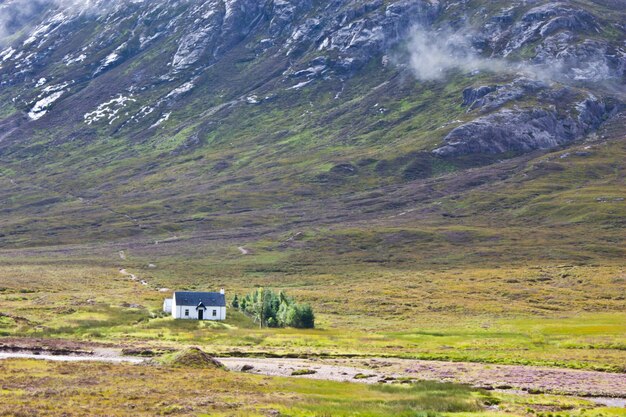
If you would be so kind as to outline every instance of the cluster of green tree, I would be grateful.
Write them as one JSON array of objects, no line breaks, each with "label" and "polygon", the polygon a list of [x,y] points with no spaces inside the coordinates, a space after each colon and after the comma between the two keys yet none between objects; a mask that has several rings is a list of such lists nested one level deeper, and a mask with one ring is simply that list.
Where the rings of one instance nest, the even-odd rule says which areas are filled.
[{"label": "cluster of green tree", "polygon": [[232,307],[241,311],[253,318],[262,327],[283,327],[306,328],[314,328],[315,317],[311,305],[296,303],[293,298],[289,297],[282,291],[277,293],[269,289],[260,288],[242,297],[235,295],[231,303]]}]

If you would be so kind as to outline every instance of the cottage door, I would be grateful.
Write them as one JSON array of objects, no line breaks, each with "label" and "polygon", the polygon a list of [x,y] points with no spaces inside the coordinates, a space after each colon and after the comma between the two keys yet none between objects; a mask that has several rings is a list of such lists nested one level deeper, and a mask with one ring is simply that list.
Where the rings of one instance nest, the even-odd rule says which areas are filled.
[{"label": "cottage door", "polygon": [[203,320],[204,311],[203,309],[199,309],[198,312],[198,320]]}]

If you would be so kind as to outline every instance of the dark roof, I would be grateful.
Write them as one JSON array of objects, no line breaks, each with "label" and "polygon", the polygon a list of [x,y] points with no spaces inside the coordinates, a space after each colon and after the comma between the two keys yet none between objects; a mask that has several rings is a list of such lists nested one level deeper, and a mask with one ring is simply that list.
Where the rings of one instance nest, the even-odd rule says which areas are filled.
[{"label": "dark roof", "polygon": [[209,307],[225,307],[226,305],[225,295],[218,292],[175,292],[174,297],[176,305],[192,306],[195,307],[201,303]]}]

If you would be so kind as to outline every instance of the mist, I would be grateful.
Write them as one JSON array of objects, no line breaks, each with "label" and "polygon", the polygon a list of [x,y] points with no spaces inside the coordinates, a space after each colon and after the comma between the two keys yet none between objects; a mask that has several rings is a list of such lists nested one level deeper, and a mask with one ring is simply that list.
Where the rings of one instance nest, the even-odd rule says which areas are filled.
[{"label": "mist", "polygon": [[466,29],[454,32],[446,30],[431,31],[416,27],[411,32],[407,45],[409,56],[409,65],[416,77],[422,81],[440,80],[445,78],[450,71],[457,70],[468,73],[485,71],[500,74],[517,74],[544,81],[554,81],[558,69],[548,70],[540,67],[518,62],[514,62],[503,59],[481,57],[478,52],[471,44],[472,34],[470,30]]},{"label": "mist", "polygon": [[113,6],[121,1],[134,1],[132,0],[22,0],[0,0],[0,46],[4,46],[15,35],[24,29],[30,28],[40,23],[42,17],[49,12],[63,12],[67,14],[88,13],[102,13],[108,10]]}]

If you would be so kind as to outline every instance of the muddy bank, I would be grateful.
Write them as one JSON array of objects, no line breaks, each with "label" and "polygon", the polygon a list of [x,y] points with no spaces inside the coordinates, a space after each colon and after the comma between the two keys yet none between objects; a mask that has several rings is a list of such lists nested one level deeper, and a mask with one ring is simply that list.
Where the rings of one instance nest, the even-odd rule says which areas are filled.
[{"label": "muddy bank", "polygon": [[125,363],[142,363],[144,360],[140,358],[115,355],[97,354],[85,355],[67,354],[69,355],[54,354],[35,353],[27,351],[22,351],[20,352],[0,352],[0,360],[7,359],[30,359],[54,361],[69,362],[83,362],[87,361],[98,362]]},{"label": "muddy bank", "polygon": [[126,354],[121,346],[111,345],[94,342],[78,342],[69,340],[55,339],[27,338],[16,338],[9,337],[0,339],[0,359],[9,359],[13,358],[32,359],[63,361],[96,361],[119,362],[141,362],[142,358],[134,358]]},{"label": "muddy bank", "polygon": [[5,338],[0,338],[0,352],[13,352],[28,351],[32,353],[55,355],[69,355],[73,354],[80,355],[89,355],[93,354],[93,349],[107,346],[98,343],[82,342],[76,342],[68,340],[54,339],[28,338],[19,338],[7,337]]}]

